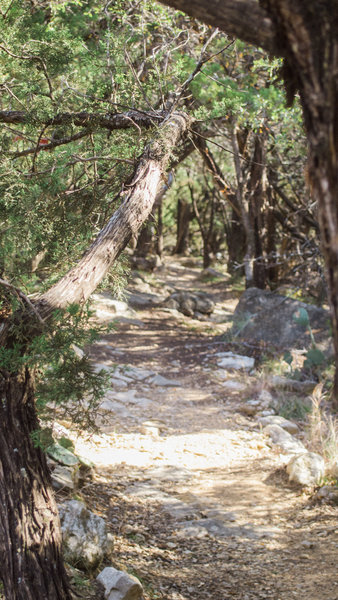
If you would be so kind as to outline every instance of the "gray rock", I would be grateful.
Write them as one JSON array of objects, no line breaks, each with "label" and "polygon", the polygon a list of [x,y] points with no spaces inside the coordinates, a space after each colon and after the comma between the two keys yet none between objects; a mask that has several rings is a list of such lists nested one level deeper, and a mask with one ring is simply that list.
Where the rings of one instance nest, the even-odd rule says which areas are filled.
[{"label": "gray rock", "polygon": [[212,299],[208,295],[201,292],[196,292],[176,291],[164,300],[163,306],[178,310],[188,317],[196,317],[199,315],[201,319],[203,315],[209,315],[213,312],[215,305]]},{"label": "gray rock", "polygon": [[310,452],[305,452],[307,453],[292,457],[288,464],[286,469],[290,480],[303,486],[312,486],[318,484],[324,475],[325,467],[324,459],[318,454]]},{"label": "gray rock", "polygon": [[315,499],[334,504],[334,505],[338,505],[338,487],[336,486],[329,486],[327,485],[322,487],[316,492]]},{"label": "gray rock", "polygon": [[281,427],[286,431],[291,434],[297,434],[299,431],[297,424],[288,420],[281,416],[275,415],[269,416],[263,416],[258,419],[259,423],[264,427],[270,425],[277,425]]},{"label": "gray rock", "polygon": [[112,538],[108,532],[104,520],[87,509],[83,503],[76,500],[70,500],[59,505],[59,512],[61,523],[65,560],[74,566],[88,570],[94,569],[112,549],[113,545]]},{"label": "gray rock", "polygon": [[77,478],[74,471],[68,467],[60,465],[57,465],[51,474],[52,484],[53,488],[57,491],[73,491],[75,488],[75,483]]},{"label": "gray rock", "polygon": [[128,305],[134,309],[140,310],[150,308],[159,305],[163,301],[163,297],[152,293],[140,292],[136,290],[127,293]]},{"label": "gray rock", "polygon": [[115,399],[123,403],[138,405],[143,407],[147,407],[151,404],[151,400],[147,398],[143,397],[139,397],[138,392],[132,389],[127,391],[114,393],[113,395]]},{"label": "gray rock", "polygon": [[148,378],[157,374],[153,371],[148,369],[141,369],[137,367],[131,366],[133,367],[128,367],[125,372],[125,375],[133,380],[139,381],[143,381]]},{"label": "gray rock", "polygon": [[292,391],[306,393],[311,393],[317,384],[317,382],[309,380],[304,381],[300,381],[280,376],[273,376],[270,381],[270,386],[275,388],[282,389],[286,389]]},{"label": "gray rock", "polygon": [[237,391],[243,391],[246,389],[246,385],[245,384],[235,380],[226,380],[222,382],[222,386],[226,388],[227,389]]},{"label": "gray rock", "polygon": [[180,387],[181,385],[180,381],[175,380],[171,380],[166,378],[159,374],[156,375],[150,379],[150,383],[151,383],[160,387]]},{"label": "gray rock", "polygon": [[111,320],[120,315],[128,316],[133,316],[134,313],[131,311],[127,303],[116,299],[108,292],[104,292],[102,293],[92,294],[91,297],[92,305],[96,315],[96,318],[102,321],[107,321]]},{"label": "gray rock", "polygon": [[217,354],[219,357],[218,362],[218,366],[226,369],[230,369],[241,370],[239,369],[249,370],[254,367],[254,358],[249,357],[232,353],[233,352],[225,352]]},{"label": "gray rock", "polygon": [[303,454],[307,452],[303,444],[280,426],[275,424],[267,425],[263,430],[270,438],[273,444],[277,445],[283,453],[288,454],[294,455]]},{"label": "gray rock", "polygon": [[141,583],[137,578],[122,571],[120,571],[112,567],[107,567],[97,576],[97,580],[104,586],[105,592],[105,598],[108,600],[141,600],[143,593],[143,589]]},{"label": "gray rock", "polygon": [[241,405],[240,408],[241,412],[249,416],[252,416],[259,412],[260,408],[259,402],[255,400],[251,400]]},{"label": "gray rock", "polygon": [[66,466],[71,466],[78,465],[79,460],[73,453],[57,443],[56,443],[46,448],[46,453],[53,459],[59,463]]},{"label": "gray rock", "polygon": [[234,313],[233,333],[241,339],[269,344],[281,349],[302,348],[310,348],[312,343],[309,331],[294,321],[293,317],[300,308],[304,308],[308,313],[312,330],[315,331],[315,341],[323,351],[331,351],[332,343],[329,328],[330,319],[328,311],[269,291],[255,288],[249,288],[242,295]]}]

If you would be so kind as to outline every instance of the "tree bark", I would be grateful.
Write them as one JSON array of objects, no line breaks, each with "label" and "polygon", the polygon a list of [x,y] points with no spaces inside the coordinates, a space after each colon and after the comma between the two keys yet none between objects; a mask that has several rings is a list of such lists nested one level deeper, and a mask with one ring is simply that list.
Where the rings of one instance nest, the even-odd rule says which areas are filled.
[{"label": "tree bark", "polygon": [[61,555],[61,536],[57,509],[51,486],[48,468],[44,453],[33,445],[32,433],[39,429],[34,402],[34,378],[27,368],[15,374],[4,372],[0,373],[0,499],[1,506],[0,517],[0,577],[3,581],[5,597],[9,600],[71,600],[66,574]]},{"label": "tree bark", "polygon": [[264,48],[270,53],[285,58],[283,73],[289,102],[291,102],[295,93],[299,92],[307,135],[309,150],[309,170],[313,196],[318,204],[318,212],[323,252],[325,260],[331,312],[336,368],[334,384],[334,407],[338,411],[338,189],[338,5],[336,0],[262,0],[258,3],[254,0],[160,0],[164,3],[223,30],[227,33]]},{"label": "tree bark", "polygon": [[[41,450],[33,445],[33,435],[39,428],[34,399],[34,378],[28,369],[15,369],[11,372],[0,370],[0,560],[0,578],[3,582],[6,600],[72,600],[62,560],[60,526],[51,488],[47,465]],[[123,202],[77,265],[41,297],[34,307],[28,307],[27,313],[19,316],[24,319],[26,340],[40,332],[42,319],[48,319],[56,308],[64,308],[71,303],[80,303],[86,300],[103,278],[132,235],[136,234],[150,213],[171,154],[186,131],[191,120],[184,114],[175,113],[168,118],[157,132],[155,140],[148,145],[142,154],[132,179],[121,194]],[[22,340],[15,340],[15,329],[9,316],[5,315],[5,319],[0,324],[0,344],[10,349]],[[22,344],[22,354],[27,348]],[[33,313],[38,310],[39,319]]]},{"label": "tree bark", "polygon": [[184,135],[191,121],[184,113],[175,113],[163,125],[159,130],[157,138],[147,146],[140,159],[131,182],[125,185],[121,196],[123,202],[103,229],[78,264],[40,298],[39,309],[41,316],[48,317],[55,308],[63,308],[72,303],[80,303],[86,300],[104,277],[116,259],[128,243],[131,237],[136,234],[149,215],[154,204],[164,171],[167,166],[172,152]]},{"label": "tree bark", "polygon": [[210,25],[221,29],[231,36],[237,37],[251,44],[262,47],[273,54],[277,54],[280,49],[275,40],[275,31],[271,17],[268,11],[263,8],[260,3],[254,0],[160,0],[162,3],[184,12]]}]

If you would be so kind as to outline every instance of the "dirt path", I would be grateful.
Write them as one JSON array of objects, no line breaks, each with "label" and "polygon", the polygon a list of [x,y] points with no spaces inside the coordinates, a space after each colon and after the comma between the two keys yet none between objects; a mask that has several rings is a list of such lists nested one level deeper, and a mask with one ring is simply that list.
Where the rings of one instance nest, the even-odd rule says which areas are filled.
[{"label": "dirt path", "polygon": [[[242,414],[241,405],[247,392],[236,388],[251,389],[257,378],[238,371],[229,374],[227,380],[220,380],[216,354],[229,349],[229,345],[214,338],[216,325],[182,317],[157,309],[147,309],[119,322],[115,332],[104,337],[92,350],[92,358],[105,369],[117,364],[112,384],[103,404],[100,418],[101,436],[94,436],[90,442],[78,441],[77,450],[93,459],[98,468],[96,479],[82,491],[89,508],[104,516],[115,537],[114,566],[135,574],[143,581],[146,599],[185,600],[245,600],[272,599],[337,600],[336,560],[338,547],[336,509],[311,503],[310,497],[289,485],[283,467],[283,457],[268,445],[255,420]],[[162,276],[164,283],[172,282],[179,288],[203,287],[194,270],[181,271],[179,265],[172,265]],[[224,286],[218,284],[213,296],[224,311],[232,309]]]}]

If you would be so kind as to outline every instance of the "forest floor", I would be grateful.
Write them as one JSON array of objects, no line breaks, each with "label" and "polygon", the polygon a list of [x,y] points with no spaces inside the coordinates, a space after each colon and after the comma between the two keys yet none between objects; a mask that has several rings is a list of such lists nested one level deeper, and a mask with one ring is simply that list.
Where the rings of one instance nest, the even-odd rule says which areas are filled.
[{"label": "forest floor", "polygon": [[[257,368],[253,373],[229,372],[227,381],[220,380],[216,354],[230,350],[246,355],[248,351],[223,340],[221,335],[228,327],[227,322],[200,321],[160,308],[144,308],[131,317],[117,321],[115,330],[90,349],[95,364],[118,367],[121,378],[108,393],[98,421],[101,433],[77,441],[76,450],[96,463],[95,478],[79,491],[89,508],[104,518],[116,540],[111,565],[135,575],[143,582],[145,600],[260,600],[338,600],[337,564],[338,544],[337,508],[314,502],[310,490],[302,490],[290,484],[285,471],[283,455],[270,445],[254,417],[246,416],[241,409],[242,403],[268,383]],[[199,268],[185,267],[173,258],[153,279],[154,290],[169,283],[182,290],[204,290],[214,298],[216,305],[231,316],[238,300],[225,281],[202,282]],[[165,378],[152,381],[154,373]]]}]

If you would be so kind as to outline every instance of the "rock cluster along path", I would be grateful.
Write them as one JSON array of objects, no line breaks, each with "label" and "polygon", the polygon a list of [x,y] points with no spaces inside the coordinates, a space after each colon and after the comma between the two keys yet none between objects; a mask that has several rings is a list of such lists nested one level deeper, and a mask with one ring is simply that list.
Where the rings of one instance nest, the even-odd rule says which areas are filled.
[{"label": "rock cluster along path", "polygon": [[[227,298],[225,281],[206,286],[198,279],[199,269],[185,268],[179,263],[171,263],[158,277],[156,285],[142,291],[142,281],[132,288],[133,302],[139,293],[161,298],[170,295],[174,289],[208,291],[216,304],[216,315],[199,321],[152,302],[135,311],[126,311],[118,318],[115,331],[105,336],[89,350],[97,369],[111,370],[111,386],[102,403],[98,420],[101,433],[76,442],[76,451],[96,464],[96,477],[82,489],[82,496],[89,508],[104,518],[114,538],[113,566],[137,576],[142,581],[145,600],[257,600],[262,599],[285,600],[334,600],[338,598],[336,563],[338,548],[336,510],[333,506],[312,502],[309,493],[289,484],[284,456],[264,433],[258,419],[269,416],[272,396],[255,369],[254,354],[235,366],[233,354],[242,354],[215,336],[226,328],[226,316],[231,314],[236,302]],[[300,436],[294,426],[293,434]]]}]

